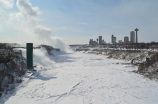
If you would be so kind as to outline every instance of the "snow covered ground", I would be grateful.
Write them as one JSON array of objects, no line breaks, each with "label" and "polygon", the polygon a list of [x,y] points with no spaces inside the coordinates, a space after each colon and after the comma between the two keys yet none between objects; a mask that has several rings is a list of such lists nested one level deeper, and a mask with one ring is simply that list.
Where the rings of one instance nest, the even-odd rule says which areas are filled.
[{"label": "snow covered ground", "polygon": [[107,57],[103,55],[88,54],[79,52],[71,53],[59,53],[49,58],[44,54],[37,52],[34,59],[35,64],[37,65],[36,70],[32,76],[28,73],[23,77],[24,82],[19,85],[16,90],[9,92],[4,96],[0,100],[0,104],[48,104],[158,104],[158,82],[145,78],[142,76],[131,71],[138,69],[132,65],[118,64],[119,63],[126,63],[125,61],[105,58]]}]

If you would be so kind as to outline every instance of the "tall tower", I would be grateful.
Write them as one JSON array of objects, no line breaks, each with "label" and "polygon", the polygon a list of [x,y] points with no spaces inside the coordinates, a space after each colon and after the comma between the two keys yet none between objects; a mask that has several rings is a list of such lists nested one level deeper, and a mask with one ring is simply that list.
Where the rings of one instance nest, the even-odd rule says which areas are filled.
[{"label": "tall tower", "polygon": [[111,39],[111,43],[113,43],[113,38],[114,36],[112,34]]},{"label": "tall tower", "polygon": [[129,42],[129,40],[128,36],[125,36],[124,39],[124,44],[130,43]]},{"label": "tall tower", "polygon": [[116,36],[115,38],[113,34],[111,37],[111,41],[113,45],[114,44],[116,43]]},{"label": "tall tower", "polygon": [[102,36],[99,36],[99,43],[101,46],[102,42]]},{"label": "tall tower", "polygon": [[130,41],[131,43],[135,43],[135,33],[136,32],[132,31],[130,33]]},{"label": "tall tower", "polygon": [[89,45],[93,45],[93,39],[90,39],[89,44]]},{"label": "tall tower", "polygon": [[113,43],[116,44],[116,37],[113,37]]},{"label": "tall tower", "polygon": [[140,30],[136,28],[135,30],[136,32],[136,43],[138,43],[137,31],[138,31]]}]

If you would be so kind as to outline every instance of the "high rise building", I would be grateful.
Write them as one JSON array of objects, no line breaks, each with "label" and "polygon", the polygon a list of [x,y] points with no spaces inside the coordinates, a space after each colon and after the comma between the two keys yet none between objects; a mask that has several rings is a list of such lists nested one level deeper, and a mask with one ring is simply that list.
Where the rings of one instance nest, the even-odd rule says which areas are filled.
[{"label": "high rise building", "polygon": [[132,31],[130,33],[130,41],[131,43],[135,43],[135,33],[136,32]]},{"label": "high rise building", "polygon": [[89,44],[90,45],[96,45],[98,43],[92,39],[90,39]]},{"label": "high rise building", "polygon": [[112,34],[111,39],[111,43],[113,43],[113,38],[114,36]]},{"label": "high rise building", "polygon": [[98,43],[95,41],[93,41],[93,45],[96,45]]},{"label": "high rise building", "polygon": [[107,42],[103,40],[102,39],[102,44],[105,44]]},{"label": "high rise building", "polygon": [[93,39],[90,39],[89,44],[89,45],[93,45]]},{"label": "high rise building", "polygon": [[111,39],[111,41],[114,45],[116,42],[116,36],[115,38],[113,34],[112,36]]},{"label": "high rise building", "polygon": [[129,42],[129,38],[130,37],[126,36],[124,38],[124,44],[130,43]]},{"label": "high rise building", "polygon": [[116,43],[116,37],[113,37],[113,43]]},{"label": "high rise building", "polygon": [[119,40],[118,43],[122,43],[122,40]]},{"label": "high rise building", "polygon": [[101,46],[102,42],[102,36],[99,36],[99,43]]}]

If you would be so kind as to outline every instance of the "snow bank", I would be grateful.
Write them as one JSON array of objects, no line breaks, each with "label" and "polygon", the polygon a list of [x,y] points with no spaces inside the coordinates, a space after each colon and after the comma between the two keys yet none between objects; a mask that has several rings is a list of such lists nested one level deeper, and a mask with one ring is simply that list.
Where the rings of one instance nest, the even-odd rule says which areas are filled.
[{"label": "snow bank", "polygon": [[[115,63],[121,63],[126,62],[122,60],[112,59],[107,59],[104,55],[100,55],[88,54],[76,52],[77,53],[66,54],[68,53],[58,53],[57,57],[53,56],[56,62],[48,61],[37,66],[36,69],[37,71],[31,76],[25,76],[24,79],[28,79],[30,81],[24,81],[21,86],[18,87],[17,90],[12,93],[7,94],[7,96],[4,96],[0,103],[10,104],[11,103],[19,104],[23,103],[30,104],[131,104],[157,104],[158,100],[157,98],[158,94],[158,83],[143,77],[138,74],[131,72],[137,68],[137,67],[131,65],[127,65],[117,64]],[[40,61],[38,57],[33,60],[38,63]],[[39,56],[41,55],[44,53],[40,53]]]},{"label": "snow bank", "polygon": [[[17,86],[17,84],[22,82],[21,77],[21,76],[25,74],[26,70],[26,66],[25,59],[22,55],[22,51],[17,51],[13,50],[10,46],[9,48],[6,44],[0,44],[0,46],[4,45],[3,49],[0,49],[0,97],[2,93],[3,94],[7,94],[8,92],[9,91],[13,89]],[[0,48],[2,48],[1,46]]]}]

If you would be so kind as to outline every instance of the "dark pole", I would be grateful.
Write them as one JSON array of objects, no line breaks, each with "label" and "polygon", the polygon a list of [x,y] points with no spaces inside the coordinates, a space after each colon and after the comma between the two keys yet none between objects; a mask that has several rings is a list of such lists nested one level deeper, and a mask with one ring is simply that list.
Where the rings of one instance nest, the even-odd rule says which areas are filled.
[{"label": "dark pole", "polygon": [[140,30],[136,28],[135,30],[136,32],[136,43],[138,43],[137,32],[138,31]]},{"label": "dark pole", "polygon": [[136,33],[136,43],[138,43],[137,36],[137,30]]},{"label": "dark pole", "polygon": [[137,28],[135,29],[136,33],[136,39],[137,51],[138,49],[138,40],[137,33],[138,29]]},{"label": "dark pole", "polygon": [[26,46],[27,51],[26,49],[27,53],[26,55],[28,56],[26,56],[27,58],[27,68],[29,69],[33,69],[33,43],[27,43]]}]

